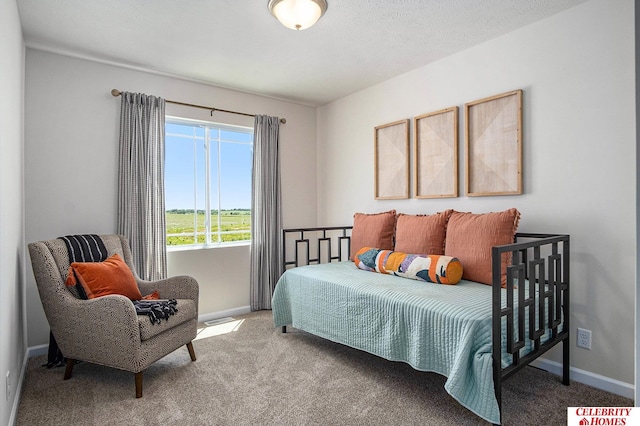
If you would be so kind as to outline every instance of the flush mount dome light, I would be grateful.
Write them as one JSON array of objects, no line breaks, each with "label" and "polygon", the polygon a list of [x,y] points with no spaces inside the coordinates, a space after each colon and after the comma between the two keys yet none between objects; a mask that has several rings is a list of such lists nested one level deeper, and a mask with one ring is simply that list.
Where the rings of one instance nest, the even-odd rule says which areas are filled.
[{"label": "flush mount dome light", "polygon": [[318,20],[327,11],[327,4],[326,0],[269,0],[268,8],[272,15],[286,27],[296,30],[302,30],[310,27],[315,24]]}]

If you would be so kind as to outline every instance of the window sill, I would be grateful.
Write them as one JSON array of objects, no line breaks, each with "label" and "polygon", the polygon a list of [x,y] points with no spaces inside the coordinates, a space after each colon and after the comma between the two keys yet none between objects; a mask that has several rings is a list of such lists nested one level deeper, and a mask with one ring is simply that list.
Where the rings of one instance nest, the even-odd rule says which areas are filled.
[{"label": "window sill", "polygon": [[192,245],[170,246],[166,246],[167,253],[168,252],[188,251],[197,250],[222,249],[244,246],[250,246],[251,242],[249,241],[243,241],[241,242],[235,242],[215,244],[205,245],[207,244]]}]

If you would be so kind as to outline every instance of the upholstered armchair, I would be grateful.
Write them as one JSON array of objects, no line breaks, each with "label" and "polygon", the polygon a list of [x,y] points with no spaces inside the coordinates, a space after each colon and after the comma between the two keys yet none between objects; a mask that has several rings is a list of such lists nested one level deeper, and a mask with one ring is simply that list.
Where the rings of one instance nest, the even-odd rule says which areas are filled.
[{"label": "upholstered armchair", "polygon": [[135,373],[136,398],[142,397],[142,383],[143,371],[154,362],[186,344],[192,361],[196,360],[192,342],[197,333],[198,303],[199,287],[195,279],[187,276],[179,276],[153,282],[141,280],[136,275],[127,238],[117,235],[101,235],[109,256],[117,253],[131,269],[141,294],[146,295],[158,290],[161,299],[177,299],[177,313],[154,325],[146,315],[137,315],[131,299],[121,295],[110,295],[84,300],[76,297],[65,284],[70,264],[67,247],[62,239],[36,242],[28,244],[34,274],[44,311],[52,333],[62,353],[67,359],[65,381],[71,377],[75,359],[115,368]]}]

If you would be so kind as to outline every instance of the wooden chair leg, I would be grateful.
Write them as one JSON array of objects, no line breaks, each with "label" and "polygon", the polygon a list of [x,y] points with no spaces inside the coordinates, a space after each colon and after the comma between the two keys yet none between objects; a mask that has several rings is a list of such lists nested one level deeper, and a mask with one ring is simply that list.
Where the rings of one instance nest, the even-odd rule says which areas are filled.
[{"label": "wooden chair leg", "polygon": [[136,394],[136,398],[141,398],[142,396],[143,375],[143,372],[138,372],[136,373],[135,374],[135,382]]},{"label": "wooden chair leg", "polygon": [[63,380],[67,380],[71,378],[72,376],[73,367],[76,361],[70,358],[67,358],[66,368],[65,371],[64,375]]},{"label": "wooden chair leg", "polygon": [[190,342],[186,345],[189,352],[190,357],[192,361],[196,361],[196,357],[195,352],[193,347],[192,342]]}]

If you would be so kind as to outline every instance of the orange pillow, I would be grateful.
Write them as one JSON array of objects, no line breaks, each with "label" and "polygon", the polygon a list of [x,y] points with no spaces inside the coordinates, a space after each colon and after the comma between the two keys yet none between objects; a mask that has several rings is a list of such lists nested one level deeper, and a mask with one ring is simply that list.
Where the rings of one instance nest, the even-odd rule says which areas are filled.
[{"label": "orange pillow", "polygon": [[[491,250],[493,246],[508,244],[512,243],[519,223],[520,215],[517,209],[513,208],[505,211],[482,214],[465,213],[453,211],[449,219],[447,226],[444,255],[457,257],[464,266],[463,279],[492,285],[492,267]],[[506,286],[506,267],[510,260],[504,255],[502,263],[502,286]]]},{"label": "orange pillow", "polygon": [[351,243],[349,260],[353,260],[357,252],[364,247],[375,247],[380,249],[393,250],[394,242],[393,243],[396,217],[396,210],[389,210],[391,211],[373,214],[355,213],[354,218],[354,223],[351,236]]},{"label": "orange pillow", "polygon": [[128,266],[118,254],[114,254],[103,262],[74,262],[70,265],[68,276],[65,283],[68,286],[75,286],[79,281],[89,300],[90,299],[113,294],[117,294],[125,296],[132,300],[141,300],[142,296],[132,273]]},{"label": "orange pillow", "polygon": [[429,254],[440,255],[444,254],[444,248],[447,222],[453,210],[447,210],[431,215],[416,215],[398,214],[397,217],[395,235],[395,245],[394,250],[399,252],[419,254]]}]

